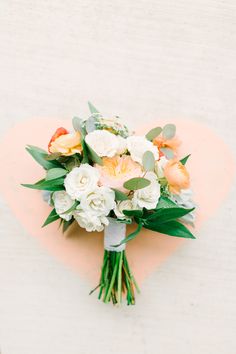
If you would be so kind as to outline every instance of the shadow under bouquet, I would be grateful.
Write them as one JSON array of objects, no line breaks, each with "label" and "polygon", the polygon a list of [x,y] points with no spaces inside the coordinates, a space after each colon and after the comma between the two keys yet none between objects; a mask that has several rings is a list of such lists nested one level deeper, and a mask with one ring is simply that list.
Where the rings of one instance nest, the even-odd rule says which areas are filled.
[{"label": "shadow under bouquet", "polygon": [[[125,295],[128,305],[135,305],[135,293],[139,289],[129,265],[125,249],[126,243],[136,237],[140,232],[144,228],[172,236],[193,239],[194,237],[185,224],[193,225],[195,205],[192,200],[192,192],[190,188],[190,177],[185,165],[190,155],[179,160],[176,153],[180,142],[176,136],[176,127],[172,124],[168,124],[163,127],[156,127],[142,136],[132,135],[118,117],[112,118],[106,118],[89,102],[90,115],[88,119],[73,118],[73,133],[62,127],[56,130],[48,145],[48,152],[32,145],[28,145],[26,149],[31,155],[45,170],[45,177],[34,184],[22,184],[26,187],[43,191],[44,200],[50,204],[52,210],[43,226],[59,220],[64,233],[72,223],[76,222],[88,232],[104,230],[104,255],[100,280],[97,286],[91,292],[98,290],[98,298],[107,303],[111,301],[115,304],[120,304]],[[126,224],[136,223],[137,227],[131,234],[126,235]]]}]

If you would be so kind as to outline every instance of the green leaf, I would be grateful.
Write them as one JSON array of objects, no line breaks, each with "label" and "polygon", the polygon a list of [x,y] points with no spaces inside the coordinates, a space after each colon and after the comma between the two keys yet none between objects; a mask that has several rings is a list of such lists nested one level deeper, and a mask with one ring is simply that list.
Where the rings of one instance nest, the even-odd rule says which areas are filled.
[{"label": "green leaf", "polygon": [[151,183],[149,179],[136,177],[126,181],[123,185],[123,187],[129,190],[136,190],[144,188],[150,185],[150,183]]},{"label": "green leaf", "polygon": [[95,163],[100,164],[98,165],[103,165],[103,161],[91,147],[85,142],[86,145],[89,158]]},{"label": "green leaf", "polygon": [[121,243],[117,245],[113,245],[113,247],[117,247],[125,243],[126,243],[134,238],[138,235],[142,228],[142,224],[143,223],[139,222],[136,230],[133,232],[120,242]]},{"label": "green leaf", "polygon": [[184,238],[188,238],[195,239],[194,235],[187,229],[184,225],[177,221],[171,221],[161,224],[149,223],[144,225],[145,228],[147,229],[171,236],[179,237]]},{"label": "green leaf", "polygon": [[165,208],[170,208],[177,207],[177,204],[173,202],[173,201],[166,197],[161,196],[159,199],[156,209]]},{"label": "green leaf", "polygon": [[56,160],[57,159],[61,157],[63,155],[59,152],[55,152],[57,153],[52,153],[47,155],[46,157],[45,155],[45,160],[50,161]]},{"label": "green leaf", "polygon": [[152,129],[146,134],[146,139],[150,141],[154,141],[152,140],[154,139],[158,136],[159,136],[162,131],[162,128],[161,127],[157,127]]},{"label": "green leaf", "polygon": [[129,199],[127,195],[124,193],[116,189],[112,188],[115,193],[115,200],[120,201],[126,200]]},{"label": "green leaf", "polygon": [[191,155],[192,154],[190,154],[186,156],[179,161],[183,164],[181,165],[185,165],[187,161]]},{"label": "green leaf", "polygon": [[174,158],[174,154],[173,150],[169,148],[163,148],[165,147],[161,148],[160,149],[162,153],[163,151],[163,153],[167,159],[171,159]]},{"label": "green leaf", "polygon": [[58,214],[56,213],[55,209],[53,209],[47,218],[42,226],[43,227],[44,227],[49,224],[59,219],[60,218]]},{"label": "green leaf", "polygon": [[37,162],[45,169],[47,170],[61,165],[55,161],[48,161],[44,158],[49,155],[47,153],[47,152],[39,148],[29,145],[26,148],[26,150],[34,159]]},{"label": "green leaf", "polygon": [[34,184],[22,184],[22,186],[33,189],[42,190],[57,191],[66,189],[64,187],[64,178],[57,178],[59,179],[49,180],[41,180]]},{"label": "green leaf", "polygon": [[63,220],[63,221],[62,230],[64,234],[67,230],[72,224],[75,220],[74,218],[70,219],[69,221]]},{"label": "green leaf", "polygon": [[124,210],[122,211],[124,215],[131,217],[133,216],[134,217],[141,218],[143,215],[143,211],[141,210]]},{"label": "green leaf", "polygon": [[82,125],[83,121],[82,119],[77,117],[73,117],[72,122],[73,127],[75,131],[83,132],[82,131]]},{"label": "green leaf", "polygon": [[96,129],[95,120],[94,116],[92,116],[88,118],[85,122],[86,129],[87,133],[89,133],[95,130]]},{"label": "green leaf", "polygon": [[69,209],[62,213],[60,214],[64,215],[62,214],[67,214],[75,210],[76,208],[79,204],[79,203],[77,200]]},{"label": "green leaf", "polygon": [[89,163],[88,151],[87,146],[87,145],[84,139],[82,139],[81,142],[83,153],[83,155],[82,164]]},{"label": "green leaf", "polygon": [[174,137],[176,132],[176,126],[173,124],[168,124],[164,126],[162,133],[164,138],[166,139],[170,139]]},{"label": "green leaf", "polygon": [[188,209],[180,207],[175,207],[171,208],[167,208],[169,209],[163,208],[164,209],[159,209],[148,217],[147,219],[147,223],[148,222],[152,220],[152,222],[156,222],[158,224],[166,223],[166,222],[180,218],[189,213],[193,211],[195,208]]},{"label": "green leaf", "polygon": [[143,165],[145,171],[153,171],[155,166],[155,159],[153,153],[150,151],[146,151],[143,155],[142,161],[142,165]]},{"label": "green leaf", "polygon": [[45,179],[47,180],[51,180],[56,179],[60,177],[65,176],[68,172],[68,171],[62,168],[53,168],[49,170],[48,171]]},{"label": "green leaf", "polygon": [[92,103],[88,101],[89,111],[90,109],[91,114],[97,114],[95,113],[99,114],[99,111],[94,107]]}]

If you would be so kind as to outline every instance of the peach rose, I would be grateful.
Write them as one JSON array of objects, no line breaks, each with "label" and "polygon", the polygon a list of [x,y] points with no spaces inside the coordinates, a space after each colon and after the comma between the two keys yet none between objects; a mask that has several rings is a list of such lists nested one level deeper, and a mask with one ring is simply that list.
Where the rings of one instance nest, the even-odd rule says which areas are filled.
[{"label": "peach rose", "polygon": [[50,153],[60,153],[65,156],[69,156],[82,151],[81,140],[81,136],[79,132],[71,133],[69,133],[66,129],[62,128],[59,128],[55,133],[49,143],[49,144],[48,148]]},{"label": "peach rose", "polygon": [[105,157],[103,159],[103,166],[97,165],[96,164],[96,168],[100,171],[101,176],[99,181],[102,186],[106,186],[108,187],[117,189],[123,192],[128,192],[123,186],[124,182],[130,179],[135,177],[139,177],[143,174],[141,166],[138,163],[134,162],[130,156],[115,156],[111,158]]},{"label": "peach rose", "polygon": [[[161,147],[162,148],[167,148],[171,149],[176,155],[176,153],[181,143],[181,141],[176,137],[175,137],[171,139],[166,139],[162,136],[158,136],[153,140],[153,144],[158,147],[159,151]],[[160,150],[160,157],[164,155]]]},{"label": "peach rose", "polygon": [[184,165],[176,159],[173,159],[168,161],[164,168],[164,174],[167,180],[169,185],[169,189],[171,193],[177,194],[182,190],[180,189],[185,189],[189,188],[190,181],[189,180],[189,174]]}]

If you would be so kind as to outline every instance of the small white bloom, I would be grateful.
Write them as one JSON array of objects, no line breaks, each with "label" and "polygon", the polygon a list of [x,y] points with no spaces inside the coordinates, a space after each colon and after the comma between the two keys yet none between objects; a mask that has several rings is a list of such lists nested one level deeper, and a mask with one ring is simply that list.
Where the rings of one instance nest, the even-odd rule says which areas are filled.
[{"label": "small white bloom", "polygon": [[98,170],[88,164],[82,164],[78,167],[76,167],[69,173],[67,175],[64,182],[65,188],[67,192],[73,200],[78,199],[78,200],[83,196],[81,195],[86,194],[97,186],[100,175]]},{"label": "small white bloom", "polygon": [[104,187],[98,187],[91,191],[87,194],[84,194],[81,199],[80,206],[78,207],[84,211],[97,216],[105,215],[105,216],[109,214],[109,213],[115,206],[115,195],[114,191],[107,187],[103,186]]},{"label": "small white bloom", "polygon": [[134,208],[134,206],[132,200],[128,199],[127,200],[119,201],[118,201],[114,210],[114,212],[118,219],[128,219],[130,218],[123,214],[123,210],[133,210]]},{"label": "small white bloom", "polygon": [[75,211],[74,211],[73,215],[75,219],[81,227],[86,229],[86,231],[90,232],[94,231],[98,231],[99,232],[103,230],[105,226],[109,224],[109,222],[106,216],[97,216],[85,211],[79,209]]},{"label": "small white bloom", "polygon": [[159,161],[156,161],[155,166],[155,171],[159,178],[163,178],[164,176],[164,170],[165,166],[168,162],[168,161],[165,156],[162,156]]},{"label": "small white bloom", "polygon": [[124,153],[125,153],[125,152],[127,149],[127,139],[124,138],[118,135],[117,137],[116,135],[116,137],[118,141],[118,148],[116,152],[116,153],[120,155]]},{"label": "small white bloom", "polygon": [[155,208],[158,202],[160,195],[160,186],[157,180],[157,175],[153,172],[147,172],[145,176],[145,178],[150,180],[151,184],[148,186],[142,189],[137,190],[134,192],[133,201],[135,208],[144,208],[144,207],[149,210]]},{"label": "small white bloom", "polygon": [[98,156],[102,157],[106,156],[107,157],[112,157],[116,154],[119,147],[119,142],[117,136],[113,134],[106,130],[95,130],[86,135],[85,139],[87,144],[96,152]]},{"label": "small white bloom", "polygon": [[68,213],[64,213],[71,208],[74,203],[74,202],[70,197],[65,191],[57,191],[53,193],[53,197],[52,197],[54,204],[54,205],[56,212],[59,216],[67,221],[69,221],[72,217],[72,212]]},{"label": "small white bloom", "polygon": [[133,160],[141,164],[142,164],[142,159],[145,152],[148,151],[152,152],[156,161],[159,157],[159,153],[157,148],[153,143],[149,141],[143,136],[131,136],[127,138],[127,146],[128,150],[130,153]]},{"label": "small white bloom", "polygon": [[[170,197],[170,199],[174,201],[178,206],[189,209],[196,207],[196,204],[193,202],[192,197],[193,194],[191,189],[182,189],[180,193],[181,194],[172,194]],[[193,211],[189,213],[181,218],[180,219],[185,223],[193,225],[195,220],[195,210],[193,210]]]}]

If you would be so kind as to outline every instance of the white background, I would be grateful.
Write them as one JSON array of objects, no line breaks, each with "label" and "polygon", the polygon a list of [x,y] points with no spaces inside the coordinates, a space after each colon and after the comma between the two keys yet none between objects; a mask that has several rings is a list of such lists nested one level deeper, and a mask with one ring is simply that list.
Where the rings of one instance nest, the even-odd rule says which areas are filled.
[{"label": "white background", "polygon": [[[231,148],[235,150],[236,110],[236,6],[235,0],[144,0],[140,1],[124,0],[47,0],[0,0],[0,131],[2,135],[18,121],[35,116],[69,118],[76,114],[84,116],[87,111],[86,103],[88,98],[105,113],[119,114],[134,128],[136,123],[162,118],[180,117],[208,123],[216,132],[222,135]],[[119,309],[103,305],[87,295],[91,284],[66,268],[45,251],[21,226],[15,219],[5,202],[1,199],[0,254],[0,345],[2,354],[92,354],[96,353],[175,354],[235,354],[236,312],[236,224],[235,220],[236,194],[235,188],[216,216],[202,227],[199,240],[186,244],[145,281],[136,307],[129,308],[124,306]]]}]

